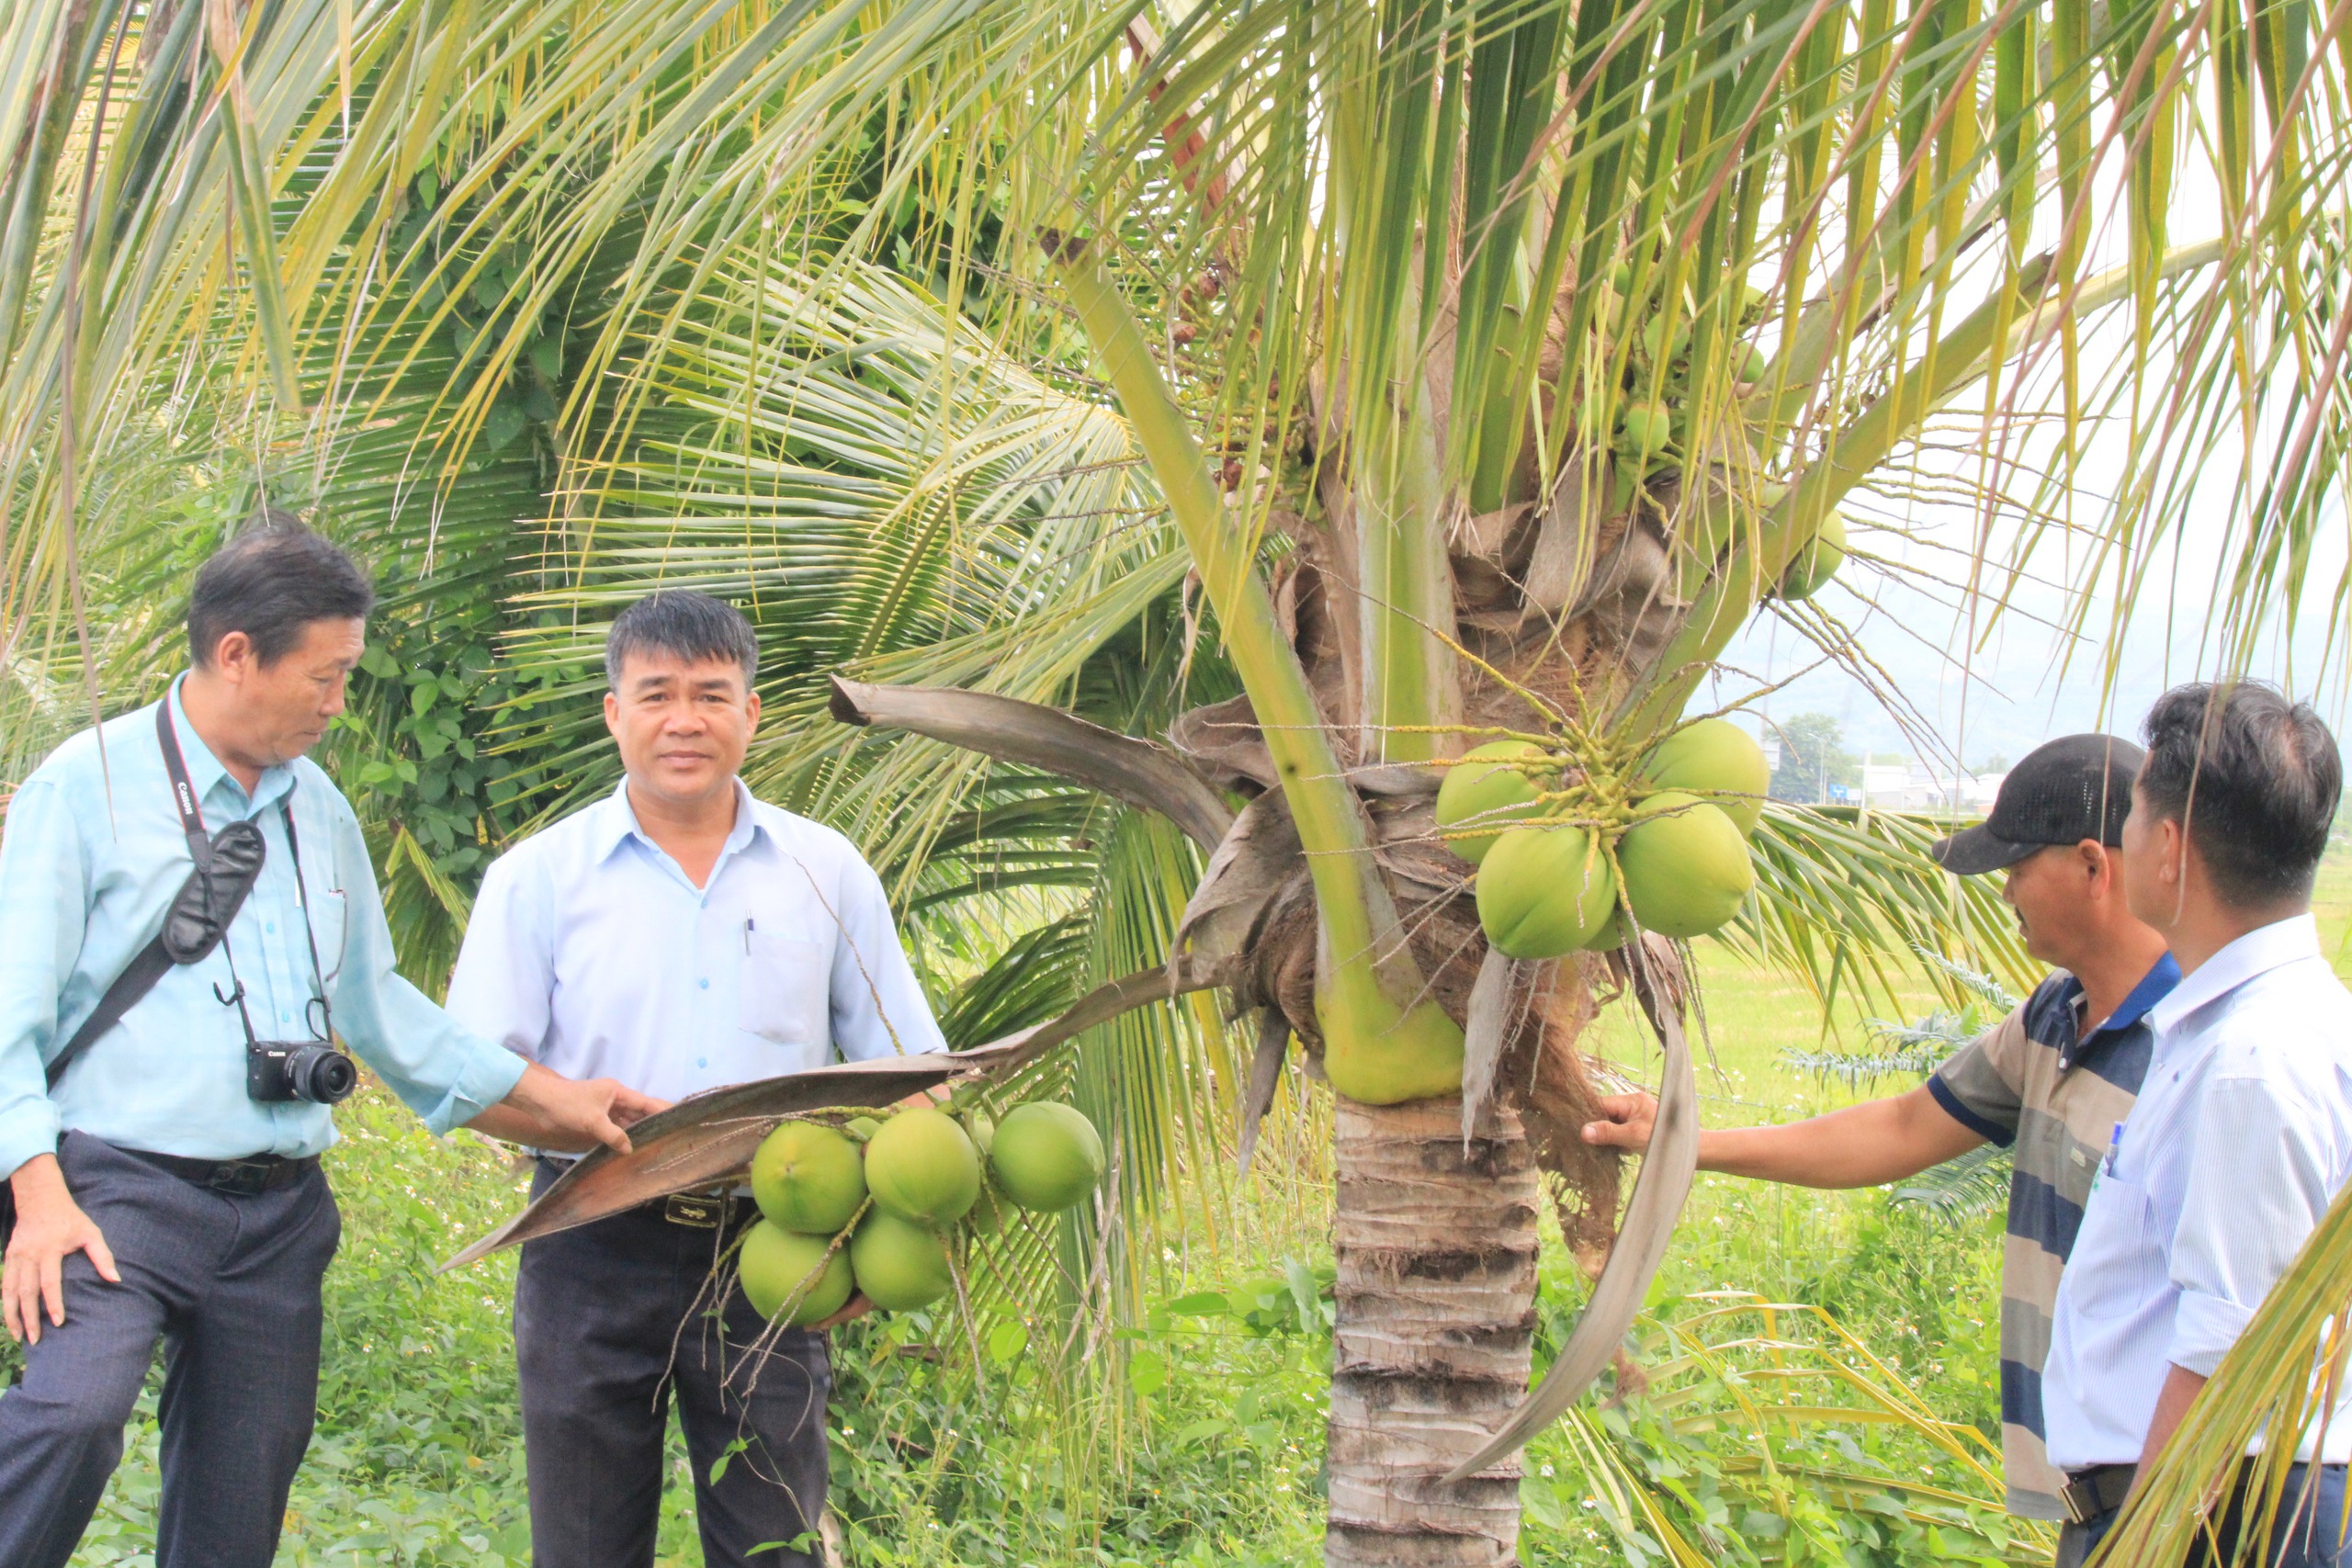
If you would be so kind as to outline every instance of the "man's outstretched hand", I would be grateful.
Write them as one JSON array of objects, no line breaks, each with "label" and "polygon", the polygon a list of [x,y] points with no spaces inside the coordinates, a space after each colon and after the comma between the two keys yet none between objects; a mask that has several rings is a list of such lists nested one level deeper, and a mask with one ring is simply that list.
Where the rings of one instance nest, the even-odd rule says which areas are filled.
[{"label": "man's outstretched hand", "polygon": [[1597,1103],[1599,1118],[1587,1123],[1582,1130],[1583,1140],[1589,1144],[1640,1151],[1646,1150],[1652,1137],[1657,1109],[1657,1098],[1647,1092],[1638,1091],[1602,1097]]},{"label": "man's outstretched hand", "polygon": [[553,1152],[584,1152],[601,1144],[626,1155],[632,1146],[625,1129],[669,1107],[670,1102],[643,1094],[608,1077],[574,1081],[533,1062],[507,1097],[465,1124],[486,1135]]},{"label": "man's outstretched hand", "polygon": [[27,1161],[10,1179],[17,1207],[17,1219],[0,1270],[0,1315],[12,1340],[37,1344],[41,1337],[43,1308],[51,1325],[62,1326],[64,1322],[63,1261],[76,1252],[86,1252],[100,1276],[110,1282],[120,1282],[119,1269],[97,1225],[81,1210],[70,1193],[54,1155],[43,1154]]}]

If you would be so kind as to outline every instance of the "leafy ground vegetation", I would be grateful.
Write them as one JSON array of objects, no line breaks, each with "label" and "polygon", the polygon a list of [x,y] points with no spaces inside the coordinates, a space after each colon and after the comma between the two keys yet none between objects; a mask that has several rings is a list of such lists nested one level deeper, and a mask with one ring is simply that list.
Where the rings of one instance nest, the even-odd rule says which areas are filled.
[{"label": "leafy ground vegetation", "polygon": [[[1819,1195],[1702,1176],[1637,1339],[1643,1387],[1582,1408],[1530,1450],[1524,1558],[1534,1568],[1607,1563],[1994,1563],[2046,1561],[2046,1538],[1996,1513],[1998,1215],[1902,1201],[1887,1191]],[[1320,1545],[1319,1461],[1331,1339],[1326,1191],[1282,1174],[1283,1148],[1271,1146],[1260,1174],[1214,1232],[1188,1233],[1125,1326],[1008,1309],[868,1321],[838,1333],[831,1438],[842,1559],[865,1568],[922,1564],[1269,1565],[1314,1561]],[[347,1229],[327,1286],[328,1338],[318,1436],[295,1489],[280,1564],[389,1568],[526,1564],[528,1532],[508,1320],[511,1258],[437,1278],[432,1266],[519,1203],[524,1184],[503,1154],[466,1134],[436,1143],[375,1089],[347,1107],[333,1170]],[[1859,1092],[1818,1059],[1870,1042],[1866,1021],[1849,1007],[1826,1033],[1802,987],[1702,952],[1714,1069],[1703,1072],[1711,1123],[1808,1115]],[[151,1564],[157,1450],[152,1387],[129,1434],[125,1461],[75,1562],[86,1568]],[[663,1566],[698,1562],[686,1460],[673,1439],[661,1547]],[[1583,1286],[1553,1248],[1543,1292],[1546,1343],[1563,1338]],[[2324,927],[2345,971],[2352,856],[2337,853],[2323,883]],[[1311,1117],[1290,1133],[1312,1149]],[[1609,1041],[1632,1062],[1631,1033]]]}]

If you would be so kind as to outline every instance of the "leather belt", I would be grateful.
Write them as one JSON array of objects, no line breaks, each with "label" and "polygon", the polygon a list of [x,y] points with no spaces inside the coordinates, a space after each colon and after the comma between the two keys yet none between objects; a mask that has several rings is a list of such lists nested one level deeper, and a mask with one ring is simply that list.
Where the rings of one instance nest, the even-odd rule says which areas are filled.
[{"label": "leather belt", "polygon": [[2136,1473],[2136,1464],[2107,1464],[2068,1472],[2068,1480],[2060,1495],[2068,1523],[2080,1526],[2120,1507],[2129,1494]]},{"label": "leather belt", "polygon": [[[716,1230],[731,1222],[751,1201],[742,1194],[715,1188],[671,1195],[661,1201],[661,1217],[667,1223],[691,1229]],[[541,1154],[536,1157],[560,1178],[577,1160]],[[651,1210],[654,1201],[650,1201],[639,1209]]]},{"label": "leather belt", "polygon": [[318,1168],[318,1156],[293,1157],[267,1155],[224,1160],[213,1160],[173,1156],[117,1145],[119,1152],[153,1167],[194,1185],[232,1196],[254,1196],[289,1187],[301,1180]]}]

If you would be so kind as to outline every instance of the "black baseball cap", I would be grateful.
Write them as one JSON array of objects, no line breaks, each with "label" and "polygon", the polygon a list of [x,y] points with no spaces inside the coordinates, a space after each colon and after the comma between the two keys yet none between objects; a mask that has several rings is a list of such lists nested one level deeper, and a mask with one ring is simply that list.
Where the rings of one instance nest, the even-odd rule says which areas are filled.
[{"label": "black baseball cap", "polygon": [[2110,847],[2120,846],[2123,824],[2130,812],[2132,788],[2145,756],[2141,747],[2119,737],[2097,733],[2068,736],[2036,748],[2006,774],[1987,820],[1936,841],[1928,852],[1947,870],[1961,875],[1979,874],[2012,866],[2045,847],[2095,840]]}]

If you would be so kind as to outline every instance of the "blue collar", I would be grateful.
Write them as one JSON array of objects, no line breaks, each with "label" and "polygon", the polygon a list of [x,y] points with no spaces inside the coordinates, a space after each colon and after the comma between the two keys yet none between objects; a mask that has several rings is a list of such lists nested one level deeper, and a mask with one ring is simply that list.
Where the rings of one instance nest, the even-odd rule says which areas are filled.
[{"label": "blue collar", "polygon": [[2181,982],[2182,972],[2175,957],[2167,950],[2127,996],[2098,1032],[2127,1028],[2136,1023]]},{"label": "blue collar", "polygon": [[[2062,1054],[2061,1071],[2067,1069],[2106,1036],[2119,1035],[2139,1024],[2148,1012],[2180,983],[2183,975],[2175,957],[2166,951],[2135,986],[2111,1015],[2095,1030],[2076,1041],[2072,1051]],[[2075,978],[2075,998],[2081,996],[2081,981]]]}]

